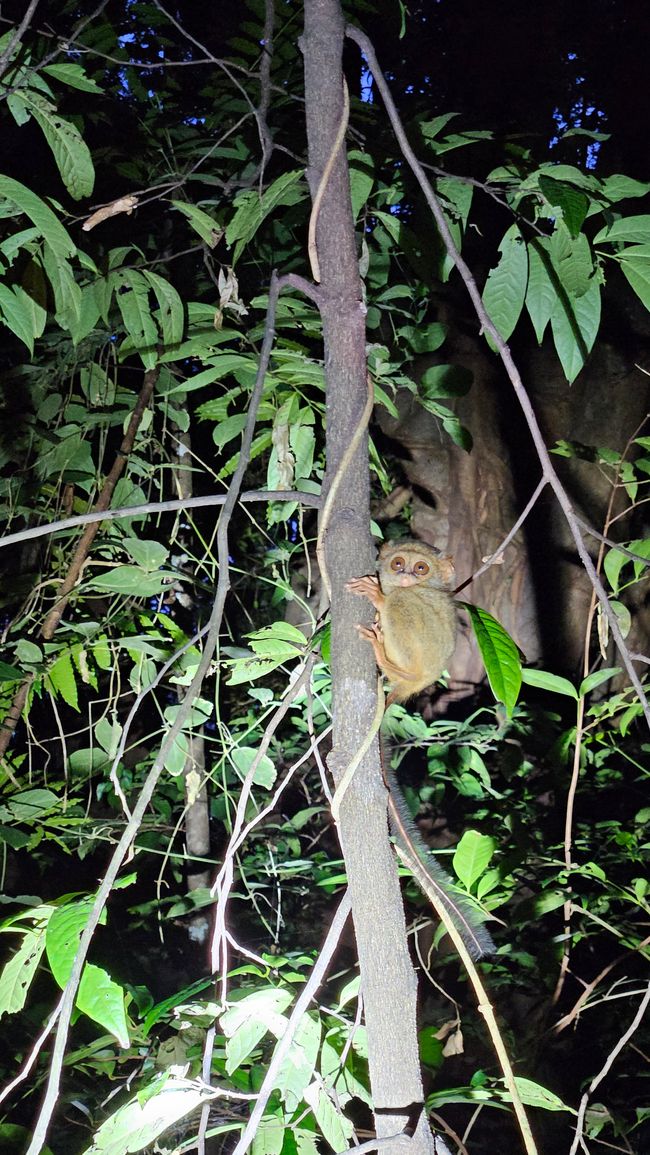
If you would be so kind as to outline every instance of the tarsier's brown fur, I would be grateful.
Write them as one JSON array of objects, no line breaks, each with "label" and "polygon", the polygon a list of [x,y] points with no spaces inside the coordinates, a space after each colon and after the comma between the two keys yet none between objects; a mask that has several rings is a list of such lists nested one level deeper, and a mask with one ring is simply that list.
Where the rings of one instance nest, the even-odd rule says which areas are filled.
[{"label": "tarsier's brown fur", "polygon": [[[378,577],[364,576],[351,580],[346,587],[350,593],[368,598],[378,613],[373,627],[357,626],[360,634],[372,644],[377,664],[393,686],[385,704],[406,701],[439,679],[454,651],[456,639],[456,613],[451,591],[454,575],[453,561],[426,544],[412,540],[385,544],[379,553]],[[467,897],[458,893],[452,881],[429,852],[412,820],[382,751],[382,769],[387,786],[391,826],[399,854],[440,915],[453,923],[471,957],[476,959],[494,952],[494,946],[481,918]]]},{"label": "tarsier's brown fur", "polygon": [[412,540],[384,544],[380,551],[378,565],[379,577],[365,576],[351,580],[346,587],[351,593],[368,598],[377,611],[377,619],[372,627],[357,626],[359,633],[372,644],[378,666],[390,681],[392,687],[387,703],[406,701],[439,679],[454,651],[456,639],[456,613],[450,591],[454,576],[453,560],[424,543]]}]

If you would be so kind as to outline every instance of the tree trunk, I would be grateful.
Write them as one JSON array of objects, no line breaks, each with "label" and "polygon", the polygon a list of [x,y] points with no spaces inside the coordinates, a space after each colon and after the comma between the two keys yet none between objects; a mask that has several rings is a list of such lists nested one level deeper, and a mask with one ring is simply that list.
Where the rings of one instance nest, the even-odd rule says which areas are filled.
[{"label": "tree trunk", "polygon": [[[407,948],[406,929],[396,864],[388,836],[386,794],[380,772],[377,741],[357,770],[342,801],[339,830],[348,877],[359,960],[369,1055],[369,1070],[378,1137],[396,1135],[409,1125],[416,1126],[416,1152],[446,1151],[445,1144],[434,1142],[421,1108],[423,1099],[416,1034],[416,983]],[[331,484],[364,409],[366,399],[365,328],[345,152],[342,147],[331,170],[318,215],[316,236],[321,278],[319,305],[323,323],[327,401],[327,484]],[[376,676],[370,648],[359,640],[354,629],[360,603],[344,591],[345,580],[374,569],[369,528],[369,481],[367,443],[365,434],[340,482],[325,536],[325,559],[332,586],[333,751],[330,763],[336,781],[348,767],[370,726],[375,712]],[[340,127],[343,105],[342,51],[344,28],[339,0],[306,0],[303,42],[310,189],[315,194]],[[388,1144],[386,1152],[397,1151],[398,1144]]]}]

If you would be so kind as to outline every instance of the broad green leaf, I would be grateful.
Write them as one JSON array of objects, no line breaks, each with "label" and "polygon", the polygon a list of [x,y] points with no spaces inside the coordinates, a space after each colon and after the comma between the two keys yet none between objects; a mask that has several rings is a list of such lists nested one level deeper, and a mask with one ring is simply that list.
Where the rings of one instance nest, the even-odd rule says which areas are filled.
[{"label": "broad green leaf", "polygon": [[4,683],[18,681],[22,679],[23,675],[22,671],[16,667],[0,660],[0,683]]},{"label": "broad green leaf", "polygon": [[333,1104],[321,1080],[312,1082],[306,1089],[303,1096],[306,1103],[310,1106],[322,1134],[331,1149],[336,1152],[346,1151],[350,1145],[350,1140],[353,1133],[353,1125]]},{"label": "broad green leaf", "polygon": [[23,935],[23,940],[18,950],[9,958],[0,975],[0,1018],[4,1013],[13,1014],[23,1009],[33,979],[38,969],[45,946],[45,928],[34,930],[29,928]]},{"label": "broad green leaf", "polygon": [[42,71],[61,83],[78,90],[97,94],[101,94],[103,90],[96,82],[88,77],[81,65],[73,63],[56,63],[44,65]]},{"label": "broad green leaf", "polygon": [[237,208],[226,230],[226,240],[229,245],[235,244],[232,259],[233,267],[246,245],[253,237],[265,219],[280,204],[294,204],[307,196],[303,181],[304,171],[300,169],[287,172],[278,177],[261,196],[256,190],[246,190],[237,197]]},{"label": "broad green leaf", "polygon": [[94,168],[90,151],[75,125],[61,116],[55,105],[33,90],[23,91],[21,95],[34,118],[39,124],[56,162],[62,180],[71,196],[76,200],[90,196],[93,190],[95,177]]},{"label": "broad green leaf", "polygon": [[246,413],[235,414],[220,421],[214,427],[212,433],[213,439],[218,448],[222,448],[227,443],[235,438],[240,436],[246,426],[247,418]]},{"label": "broad green leaf", "polygon": [[7,798],[5,804],[16,821],[33,823],[45,815],[54,812],[60,805],[60,800],[57,795],[47,788],[33,788],[15,793]]},{"label": "broad green leaf", "polygon": [[552,278],[552,262],[543,239],[537,238],[528,243],[529,274],[525,302],[539,345],[541,343],[556,302],[557,290]]},{"label": "broad green leaf", "polygon": [[164,763],[165,769],[172,777],[177,777],[182,774],[188,761],[189,751],[189,744],[187,735],[181,733],[176,736],[171,747],[167,750]]},{"label": "broad green leaf", "polygon": [[574,240],[565,228],[559,226],[551,237],[547,247],[558,279],[558,294],[565,293],[572,299],[581,297],[589,290],[594,280],[594,270],[592,252],[588,241],[584,234],[579,234]]},{"label": "broad green leaf", "polygon": [[43,661],[43,654],[42,650],[36,643],[32,642],[28,639],[20,639],[16,647],[16,656],[19,662],[26,665],[31,666],[37,665]]},{"label": "broad green leaf", "polygon": [[134,597],[150,597],[161,593],[166,586],[178,580],[179,575],[172,571],[164,571],[160,570],[150,574],[145,574],[139,566],[121,565],[98,575],[87,583],[88,588],[94,588]]},{"label": "broad green leaf", "polygon": [[596,671],[585,678],[582,682],[578,690],[579,697],[585,696],[597,687],[622,672],[621,667],[614,667]]},{"label": "broad green leaf", "polygon": [[184,314],[183,305],[179,294],[170,282],[150,270],[144,270],[143,275],[152,287],[158,301],[163,342],[165,346],[174,346],[179,344],[183,336],[184,324]]},{"label": "broad green leaf", "polygon": [[124,547],[138,566],[149,572],[156,571],[166,563],[169,556],[169,550],[161,543],[155,540],[125,537],[122,543]]},{"label": "broad green leaf", "polygon": [[646,309],[650,309],[650,244],[628,247],[618,254],[621,264],[622,271],[630,285],[644,305]]},{"label": "broad green leaf", "polygon": [[589,206],[589,201],[586,195],[571,184],[553,178],[543,174],[539,178],[539,188],[547,200],[552,206],[560,208],[564,222],[571,236],[576,239],[586,216]]},{"label": "broad green leaf", "polygon": [[[555,1094],[539,1084],[521,1076],[515,1076],[515,1083],[521,1100],[524,1105],[552,1111],[560,1111],[569,1112],[573,1114],[577,1113],[573,1108],[567,1105]],[[511,1098],[508,1092],[504,1091],[504,1097],[510,1102]]]},{"label": "broad green leaf", "polygon": [[194,205],[183,201],[172,200],[171,205],[185,216],[191,226],[198,235],[211,249],[219,243],[224,231],[219,225],[208,213]]},{"label": "broad green leaf", "polygon": [[[504,341],[508,340],[514,329],[518,320],[525,300],[528,272],[528,262],[526,246],[517,225],[513,224],[506,232],[499,246],[500,260],[496,267],[490,270],[483,293],[483,303],[491,319]],[[494,348],[494,341],[486,334],[490,346]]]},{"label": "broad green leaf", "polygon": [[595,276],[588,291],[577,298],[558,297],[551,318],[551,323],[555,347],[568,382],[571,384],[582,368],[588,355],[592,348],[600,326],[601,304],[600,286]]},{"label": "broad green leaf", "polygon": [[81,290],[73,275],[70,265],[59,258],[53,249],[46,247],[42,254],[42,260],[43,268],[52,288],[54,296],[57,323],[71,332],[79,330],[81,318]]},{"label": "broad green leaf", "polygon": [[78,711],[79,709],[76,679],[70,652],[66,651],[62,653],[58,659],[48,670],[46,684],[55,694],[59,694],[69,706]]},{"label": "broad green leaf", "polygon": [[518,649],[509,634],[495,618],[482,608],[466,603],[460,603],[468,612],[480,652],[484,662],[489,683],[496,700],[502,702],[510,716],[518,699],[522,678],[521,662]]},{"label": "broad green leaf", "polygon": [[445,341],[449,328],[441,322],[432,322],[420,327],[408,325],[400,327],[397,334],[398,338],[405,338],[415,353],[421,354],[435,352]]},{"label": "broad green leaf", "polygon": [[268,1109],[261,1119],[252,1139],[250,1150],[251,1155],[281,1155],[285,1144],[287,1129],[284,1114],[279,1110],[272,1112]]},{"label": "broad green leaf", "polygon": [[5,198],[13,203],[20,212],[27,215],[60,261],[65,261],[76,252],[74,243],[53,212],[42,199],[21,183],[5,175],[0,175],[0,198]]},{"label": "broad green leaf", "polygon": [[10,287],[5,284],[0,283],[0,319],[26,346],[31,354],[34,350],[34,340],[43,334],[47,314],[41,306],[18,285]]},{"label": "broad green leaf", "polygon": [[321,1037],[321,1026],[320,1019],[315,1013],[306,1013],[301,1018],[291,1044],[276,1078],[275,1087],[279,1091],[288,1111],[293,1113],[301,1103],[304,1093],[312,1078],[318,1057]]},{"label": "broad green leaf", "polygon": [[374,165],[373,158],[367,153],[352,149],[348,153],[348,161],[353,221],[356,222],[360,212],[367,201],[374,183]]},{"label": "broad green leaf", "polygon": [[496,845],[494,839],[475,830],[468,830],[463,835],[455,851],[453,858],[453,866],[457,876],[469,891],[484,872],[494,853]]},{"label": "broad green leaf", "polygon": [[[621,572],[624,566],[633,566],[634,580],[638,580],[647,568],[642,562],[635,561],[620,550],[611,547],[605,556],[603,563],[603,568],[613,592],[618,594],[621,588]],[[625,544],[630,551],[650,560],[650,538],[636,539]],[[627,585],[630,576],[626,574],[626,579],[623,584]]]},{"label": "broad green leaf", "polygon": [[265,1034],[270,1032],[277,1038],[281,1038],[286,1028],[287,1019],[283,1013],[292,1001],[293,996],[290,991],[274,987],[267,987],[255,991],[234,1003],[220,1018],[220,1025],[227,1040],[226,1049],[226,1070],[230,1075],[240,1066],[256,1047]]},{"label": "broad green leaf", "polygon": [[[265,789],[271,789],[277,778],[277,771],[275,765],[267,755],[263,755],[256,767],[253,782]],[[230,752],[232,760],[242,778],[246,777],[259,752],[253,747],[237,747]]]},{"label": "broad green leaf", "polygon": [[215,1097],[215,1093],[187,1079],[164,1075],[159,1081],[161,1089],[141,1093],[122,1106],[103,1122],[95,1134],[92,1142],[81,1155],[125,1155],[153,1148],[157,1138],[187,1115],[196,1111],[199,1106]]},{"label": "broad green leaf", "polygon": [[624,242],[633,244],[650,245],[650,214],[642,214],[622,217],[607,225],[594,237],[594,244],[605,242]]},{"label": "broad green leaf", "polygon": [[622,174],[614,174],[604,178],[602,183],[604,195],[612,202],[616,202],[628,198],[644,196],[650,191],[650,183],[639,181]]},{"label": "broad green leaf", "polygon": [[123,268],[115,274],[116,290],[116,298],[126,330],[135,348],[141,355],[145,368],[152,368],[157,358],[156,348],[158,337],[158,329],[152,316],[149,301],[149,286],[143,275],[137,270]]},{"label": "broad green leaf", "polygon": [[525,684],[552,692],[567,696],[576,700],[578,699],[578,693],[574,686],[566,679],[560,676],[541,670],[526,668],[522,670],[522,680]]},{"label": "broad green leaf", "polygon": [[83,970],[75,1004],[78,1009],[109,1032],[123,1048],[128,1049],[130,1042],[125,1006],[125,994],[123,988],[112,979],[104,969],[87,962]]}]

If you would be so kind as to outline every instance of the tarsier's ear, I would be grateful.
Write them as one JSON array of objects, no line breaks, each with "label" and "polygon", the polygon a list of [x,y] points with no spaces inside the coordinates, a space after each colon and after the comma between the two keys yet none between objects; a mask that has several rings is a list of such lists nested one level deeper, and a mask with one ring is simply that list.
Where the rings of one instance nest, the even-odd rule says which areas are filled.
[{"label": "tarsier's ear", "polygon": [[443,581],[446,585],[451,586],[455,576],[455,570],[453,558],[450,556],[446,556],[438,558],[438,563],[440,567],[441,577]]}]

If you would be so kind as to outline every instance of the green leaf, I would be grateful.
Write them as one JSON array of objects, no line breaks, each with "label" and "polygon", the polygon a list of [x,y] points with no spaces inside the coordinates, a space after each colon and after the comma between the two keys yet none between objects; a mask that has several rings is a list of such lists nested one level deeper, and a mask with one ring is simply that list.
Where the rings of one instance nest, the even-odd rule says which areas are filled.
[{"label": "green leaf", "polygon": [[87,76],[84,69],[81,65],[73,63],[57,63],[42,66],[41,71],[57,80],[61,83],[78,90],[97,94],[101,94],[104,90],[93,80]]},{"label": "green leaf", "polygon": [[20,213],[27,215],[58,259],[64,262],[77,251],[74,243],[55,215],[42,199],[21,183],[5,175],[0,175],[0,198],[4,198],[13,203]]},{"label": "green leaf", "polygon": [[457,876],[469,891],[484,872],[494,853],[496,843],[491,837],[474,830],[468,830],[463,835],[455,851],[453,858],[453,867]]},{"label": "green leaf", "polygon": [[613,667],[596,671],[585,678],[578,689],[578,693],[580,697],[585,696],[598,686],[609,680],[622,672],[622,667]]},{"label": "green leaf", "polygon": [[587,292],[577,298],[558,297],[551,319],[554,342],[567,381],[571,383],[583,367],[587,357],[593,346],[600,325],[601,305],[600,285],[594,277]]},{"label": "green leaf", "polygon": [[125,994],[123,988],[112,979],[105,970],[88,962],[83,970],[75,1004],[79,1010],[110,1033],[117,1041],[120,1046],[126,1049],[130,1044],[129,1032],[125,1008]]},{"label": "green leaf", "polygon": [[2,661],[0,661],[0,683],[9,683],[21,680],[23,676],[22,671],[16,667]]},{"label": "green leaf", "polygon": [[185,216],[191,226],[201,239],[211,248],[215,248],[223,235],[223,230],[219,225],[208,213],[194,205],[183,201],[172,200],[171,205]]},{"label": "green leaf", "polygon": [[[267,789],[271,789],[277,779],[277,771],[275,765],[267,755],[262,755],[254,774],[253,783]],[[236,747],[231,753],[232,760],[242,778],[246,777],[259,752],[253,747]]]},{"label": "green leaf", "polygon": [[6,805],[16,821],[33,823],[47,814],[54,812],[60,806],[60,798],[50,790],[45,788],[34,788],[18,792],[10,796],[6,801]]},{"label": "green leaf", "polygon": [[545,243],[546,238],[537,238],[528,243],[529,274],[525,302],[538,342],[540,346],[557,298],[557,289],[551,276],[552,262]]},{"label": "green leaf", "polygon": [[521,662],[518,649],[509,634],[495,618],[482,608],[466,603],[460,603],[468,612],[480,652],[484,662],[489,683],[496,700],[503,703],[510,717],[518,698],[522,679]]},{"label": "green leaf", "polygon": [[355,223],[361,210],[369,198],[374,182],[374,163],[372,157],[367,153],[352,149],[348,153],[348,162],[353,220]]},{"label": "green leaf", "polygon": [[320,1081],[315,1080],[304,1092],[304,1099],[311,1109],[324,1138],[332,1150],[336,1152],[346,1151],[350,1145],[350,1140],[353,1133],[353,1125],[334,1104],[327,1090]]},{"label": "green leaf", "polygon": [[303,1095],[313,1076],[319,1052],[321,1036],[321,1026],[320,1019],[315,1013],[307,1013],[301,1018],[292,1042],[276,1077],[275,1086],[285,1104],[288,1111],[292,1113],[297,1109],[303,1099]]},{"label": "green leaf", "polygon": [[602,185],[604,195],[613,203],[628,198],[644,196],[650,191],[650,183],[639,181],[622,174],[614,174],[604,178]]},{"label": "green leaf", "polygon": [[143,270],[143,275],[152,287],[158,301],[163,342],[166,347],[178,345],[183,337],[184,323],[184,313],[182,301],[176,289],[165,279],[150,270]]},{"label": "green leaf", "polygon": [[[518,320],[525,300],[528,272],[527,249],[517,225],[513,224],[506,232],[499,246],[501,257],[496,267],[490,270],[483,293],[483,303],[491,319],[504,341],[508,340],[514,329]],[[490,348],[495,348],[492,338],[486,335]]]},{"label": "green leaf", "polygon": [[525,684],[569,697],[575,700],[578,700],[578,693],[574,686],[565,678],[553,674],[546,671],[529,668],[525,668],[522,672],[522,680]]},{"label": "green leaf", "polygon": [[166,563],[169,556],[169,550],[161,543],[155,540],[125,537],[122,544],[138,566],[149,572],[156,571]]},{"label": "green leaf", "polygon": [[69,706],[78,711],[79,709],[77,689],[75,674],[70,652],[68,651],[62,653],[58,659],[48,670],[46,684],[54,694],[59,694]]},{"label": "green leaf", "polygon": [[646,309],[650,309],[650,244],[629,247],[619,253],[622,271],[630,285],[644,305]]},{"label": "green leaf", "polygon": [[45,946],[45,928],[34,930],[30,928],[24,934],[20,948],[9,958],[0,975],[0,1017],[5,1013],[14,1014],[24,1007],[29,989],[38,969]]},{"label": "green leaf", "polygon": [[431,322],[421,327],[409,325],[400,327],[397,334],[398,338],[405,338],[415,353],[420,354],[435,352],[445,341],[449,328],[441,322]]},{"label": "green leaf", "polygon": [[32,355],[34,348],[34,340],[43,334],[47,313],[21,286],[15,285],[10,288],[5,284],[0,283],[0,314],[2,321],[26,346]]},{"label": "green leaf", "polygon": [[303,169],[286,172],[278,177],[261,196],[254,190],[246,190],[237,197],[237,209],[226,230],[226,240],[229,245],[235,244],[232,259],[233,267],[243,250],[256,233],[265,219],[280,204],[294,204],[307,196],[305,187],[299,187],[303,180]]},{"label": "green leaf", "polygon": [[645,245],[650,243],[650,214],[641,214],[620,218],[602,228],[594,238],[594,244],[606,242],[610,243],[619,242],[636,243]]},{"label": "green leaf", "polygon": [[572,185],[545,175],[539,175],[539,187],[546,200],[553,206],[560,208],[564,222],[571,236],[577,238],[589,208],[589,200],[587,196]]},{"label": "green leaf", "polygon": [[156,1080],[161,1089],[157,1091],[155,1082],[143,1096],[142,1091],[107,1118],[95,1133],[92,1143],[81,1155],[127,1155],[153,1147],[158,1137],[190,1113],[197,1111],[198,1107],[214,1098],[216,1093],[197,1085],[193,1080],[165,1075]]},{"label": "green leaf", "polygon": [[235,438],[240,436],[246,426],[247,418],[247,414],[235,414],[220,421],[215,426],[212,433],[213,439],[218,448],[222,448],[227,443]]},{"label": "green leaf", "polygon": [[[573,1114],[577,1113],[574,1109],[568,1106],[555,1094],[539,1084],[521,1076],[515,1076],[515,1084],[521,1100],[526,1106],[530,1106],[551,1111],[560,1111],[569,1112]],[[504,1098],[511,1102],[511,1096],[504,1090]]]},{"label": "green leaf", "polygon": [[93,190],[95,176],[93,163],[89,149],[75,125],[60,115],[55,105],[31,89],[22,91],[20,95],[38,123],[52,152],[62,180],[71,196],[76,200],[90,196]]},{"label": "green leaf", "polygon": [[121,565],[98,575],[87,583],[89,588],[101,589],[116,593],[140,598],[154,596],[161,593],[166,585],[178,580],[179,575],[171,571],[158,571],[146,575],[139,566]]},{"label": "green leaf", "polygon": [[149,286],[143,275],[137,270],[122,268],[115,274],[116,298],[126,330],[135,348],[140,354],[146,368],[153,368],[157,359],[156,347],[158,339],[158,330],[151,313],[149,301]]},{"label": "green leaf", "polygon": [[226,1073],[231,1074],[241,1066],[265,1035],[270,1032],[277,1038],[281,1038],[286,1028],[287,1019],[282,1012],[290,1005],[293,996],[289,990],[273,987],[265,987],[252,992],[232,1005],[220,1018],[221,1029],[226,1037]]}]

